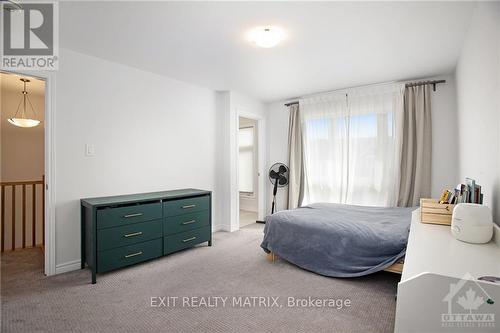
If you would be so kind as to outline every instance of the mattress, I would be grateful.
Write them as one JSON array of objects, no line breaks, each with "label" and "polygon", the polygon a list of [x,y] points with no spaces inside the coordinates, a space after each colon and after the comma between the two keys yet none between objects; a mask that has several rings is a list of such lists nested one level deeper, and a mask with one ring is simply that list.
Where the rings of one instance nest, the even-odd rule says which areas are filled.
[{"label": "mattress", "polygon": [[263,240],[261,246],[266,252],[272,252],[284,259],[302,268],[324,275],[334,277],[353,277],[367,275],[385,269],[404,257],[408,238],[411,220],[411,213],[416,207],[399,207],[391,208],[319,203],[292,210],[282,211],[267,217]]}]

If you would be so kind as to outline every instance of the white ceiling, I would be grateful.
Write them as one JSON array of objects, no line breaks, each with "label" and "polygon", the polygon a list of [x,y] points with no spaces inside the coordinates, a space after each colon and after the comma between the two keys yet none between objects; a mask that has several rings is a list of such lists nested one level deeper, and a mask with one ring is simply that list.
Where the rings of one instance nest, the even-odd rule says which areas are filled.
[{"label": "white ceiling", "polygon": [[[290,98],[316,92],[370,83],[426,77],[450,72],[454,69],[475,4],[466,2],[320,2],[255,2],[251,3],[233,2],[207,3],[167,2],[62,2],[60,6],[60,28],[61,46],[81,52],[157,73],[217,90],[236,90],[267,102]],[[262,25],[279,25],[287,31],[288,39],[276,48],[264,49],[250,45],[245,39],[247,29]]]}]

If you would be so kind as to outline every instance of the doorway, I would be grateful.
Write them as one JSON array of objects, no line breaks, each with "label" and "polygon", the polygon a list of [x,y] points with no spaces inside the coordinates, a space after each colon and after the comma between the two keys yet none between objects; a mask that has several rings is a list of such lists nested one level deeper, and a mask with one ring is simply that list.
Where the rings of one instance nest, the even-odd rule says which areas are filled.
[{"label": "doorway", "polygon": [[2,255],[3,274],[9,274],[10,268],[18,274],[24,271],[45,273],[45,240],[46,174],[45,145],[46,130],[45,123],[46,93],[47,89],[45,80],[27,75],[0,72],[0,90],[1,102],[0,109],[1,145],[0,174],[1,186],[0,190],[1,214],[0,246]]},{"label": "doorway", "polygon": [[259,198],[259,183],[258,179],[259,175],[258,168],[259,163],[258,158],[259,154],[258,137],[258,123],[256,120],[240,116],[238,119],[238,187],[239,195],[239,228],[255,224],[258,218]]}]

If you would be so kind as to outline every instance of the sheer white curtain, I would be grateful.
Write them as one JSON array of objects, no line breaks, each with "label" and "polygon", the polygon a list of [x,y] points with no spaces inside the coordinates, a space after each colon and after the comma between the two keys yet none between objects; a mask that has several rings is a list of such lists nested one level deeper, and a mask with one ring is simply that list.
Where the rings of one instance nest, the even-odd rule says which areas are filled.
[{"label": "sheer white curtain", "polygon": [[316,202],[345,202],[346,174],[348,150],[345,140],[348,134],[347,121],[348,121],[347,98],[346,93],[334,93],[326,95],[299,100],[299,102],[303,139],[304,187],[303,205]]},{"label": "sheer white curtain", "polygon": [[300,100],[301,119],[304,147],[304,204],[316,202],[328,202],[377,206],[396,206],[399,188],[402,139],[404,83],[354,89]]}]

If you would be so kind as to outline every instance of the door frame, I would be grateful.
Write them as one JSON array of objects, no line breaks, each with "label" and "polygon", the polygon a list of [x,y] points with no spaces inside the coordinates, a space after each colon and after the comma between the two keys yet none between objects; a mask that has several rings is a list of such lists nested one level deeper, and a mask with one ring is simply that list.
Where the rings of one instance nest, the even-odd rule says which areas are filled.
[{"label": "door frame", "polygon": [[238,137],[239,123],[239,118],[242,117],[256,121],[257,137],[257,170],[258,178],[257,185],[258,183],[257,196],[257,220],[263,220],[265,215],[265,206],[266,186],[264,174],[264,170],[266,166],[265,133],[265,118],[261,115],[243,110],[239,109],[236,109],[236,119],[238,126],[235,126],[236,132],[234,135],[236,138],[236,149],[235,153],[236,161],[233,165],[235,165],[236,181],[236,185],[232,191],[232,195],[235,199],[236,207],[236,230],[239,230],[240,226],[240,217],[239,213],[240,209],[239,204],[239,142]]},{"label": "door frame", "polygon": [[54,275],[56,271],[55,216],[55,186],[56,182],[55,177],[55,120],[56,106],[55,102],[56,90],[56,76],[54,72],[42,71],[28,71],[18,70],[14,71],[6,70],[0,70],[0,73],[28,76],[45,81],[45,88],[44,137],[44,141],[45,150],[44,154],[45,178],[45,237],[44,260],[44,272],[46,276]]}]

